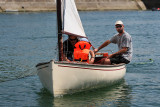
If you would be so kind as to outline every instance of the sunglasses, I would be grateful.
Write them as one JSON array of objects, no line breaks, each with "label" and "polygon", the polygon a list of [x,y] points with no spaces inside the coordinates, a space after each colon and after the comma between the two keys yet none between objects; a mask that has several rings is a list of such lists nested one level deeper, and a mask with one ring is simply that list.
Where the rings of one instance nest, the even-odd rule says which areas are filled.
[{"label": "sunglasses", "polygon": [[123,25],[117,25],[114,27],[119,28],[123,27],[121,26]]},{"label": "sunglasses", "polygon": [[73,39],[68,39],[71,41],[77,40],[77,38]]}]

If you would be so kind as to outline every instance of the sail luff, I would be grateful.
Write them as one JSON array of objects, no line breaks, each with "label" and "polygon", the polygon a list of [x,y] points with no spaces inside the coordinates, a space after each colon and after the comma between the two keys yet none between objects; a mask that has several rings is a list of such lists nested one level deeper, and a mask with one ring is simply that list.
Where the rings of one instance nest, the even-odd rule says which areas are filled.
[{"label": "sail luff", "polygon": [[83,28],[80,17],[77,10],[76,5],[74,1],[75,0],[63,0],[63,13],[62,11],[63,17],[62,16],[63,20],[62,18],[63,22],[63,33],[68,34],[68,33],[76,36],[82,37],[86,37],[86,35]]}]

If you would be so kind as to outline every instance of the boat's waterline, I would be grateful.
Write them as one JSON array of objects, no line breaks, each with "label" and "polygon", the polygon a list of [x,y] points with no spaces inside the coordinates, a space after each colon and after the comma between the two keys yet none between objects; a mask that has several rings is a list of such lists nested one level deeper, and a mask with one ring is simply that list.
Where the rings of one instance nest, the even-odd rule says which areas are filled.
[{"label": "boat's waterline", "polygon": [[125,76],[126,70],[126,66],[125,64],[113,65],[97,65],[91,64],[93,65],[78,63],[74,63],[58,62],[50,61],[50,62],[42,64],[37,65],[38,75],[43,86],[49,90],[50,92],[54,94],[54,96],[68,94],[86,90],[102,87],[114,84],[119,81]]}]

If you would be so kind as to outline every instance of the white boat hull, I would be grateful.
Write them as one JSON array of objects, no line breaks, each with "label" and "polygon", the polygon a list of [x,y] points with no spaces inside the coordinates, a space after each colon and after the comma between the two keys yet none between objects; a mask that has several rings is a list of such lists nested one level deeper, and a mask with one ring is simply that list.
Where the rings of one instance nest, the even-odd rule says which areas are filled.
[{"label": "white boat hull", "polygon": [[37,65],[38,75],[43,86],[47,89],[55,96],[57,96],[72,93],[90,89],[102,87],[109,85],[111,85],[122,79],[125,75],[126,71],[126,66],[125,64],[113,65],[99,65],[91,64],[93,65],[78,63],[80,64],[75,63],[59,62],[50,61],[50,62]]}]

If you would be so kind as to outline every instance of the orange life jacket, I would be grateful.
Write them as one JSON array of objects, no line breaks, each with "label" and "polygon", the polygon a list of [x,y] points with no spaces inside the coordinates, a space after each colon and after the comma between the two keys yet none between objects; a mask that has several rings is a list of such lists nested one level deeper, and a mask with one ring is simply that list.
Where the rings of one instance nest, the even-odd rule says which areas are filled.
[{"label": "orange life jacket", "polygon": [[73,56],[74,54],[74,60],[77,61],[84,61],[88,62],[89,61],[89,57],[88,57],[91,45],[87,42],[85,41],[80,41],[76,43],[75,46]]}]

